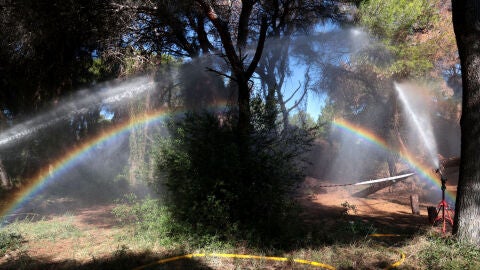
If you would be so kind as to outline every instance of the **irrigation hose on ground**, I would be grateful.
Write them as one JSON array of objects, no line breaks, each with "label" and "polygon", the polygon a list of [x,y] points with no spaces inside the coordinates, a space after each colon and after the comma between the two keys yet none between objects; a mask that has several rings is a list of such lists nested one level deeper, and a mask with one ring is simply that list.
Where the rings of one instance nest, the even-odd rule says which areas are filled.
[{"label": "irrigation hose on ground", "polygon": [[333,266],[326,264],[318,262],[305,260],[301,259],[291,259],[284,257],[276,257],[264,256],[241,254],[235,254],[213,253],[208,254],[204,253],[194,253],[178,256],[162,259],[152,263],[135,268],[134,270],[139,270],[147,268],[152,266],[161,264],[182,259],[190,259],[194,257],[207,257],[226,258],[249,259],[263,260],[272,261],[280,261],[284,262],[291,261],[301,264],[305,264],[326,269],[332,270],[336,269]]},{"label": "irrigation hose on ground", "polygon": [[401,257],[400,260],[395,262],[386,268],[388,270],[388,269],[392,269],[397,267],[401,265],[404,261],[406,257],[405,253],[404,253],[401,251],[399,251]]},{"label": "irrigation hose on ground", "polygon": [[368,236],[373,237],[399,237],[402,235],[398,234],[387,234],[373,233],[375,234],[371,234]]},{"label": "irrigation hose on ground", "polygon": [[324,188],[338,187],[349,186],[368,185],[382,182],[391,181],[402,180],[409,177],[413,175],[415,175],[415,173],[409,173],[405,174],[389,177],[364,181],[355,183],[338,184],[326,185],[319,185],[315,187]]},{"label": "irrigation hose on ground", "polygon": [[[204,253],[194,253],[162,259],[149,264],[144,265],[136,268],[133,270],[141,270],[152,266],[166,263],[182,259],[190,259],[196,257],[206,257],[227,258],[250,259],[276,261],[280,261],[285,262],[292,261],[296,263],[309,265],[322,268],[332,270],[336,268],[330,265],[318,262],[300,259],[291,259],[284,257],[276,257],[264,256],[241,254],[235,254],[213,253],[208,254]],[[397,267],[403,263],[405,259],[405,254],[402,252],[400,252],[401,258],[400,260],[395,262],[385,269],[392,269]]]}]

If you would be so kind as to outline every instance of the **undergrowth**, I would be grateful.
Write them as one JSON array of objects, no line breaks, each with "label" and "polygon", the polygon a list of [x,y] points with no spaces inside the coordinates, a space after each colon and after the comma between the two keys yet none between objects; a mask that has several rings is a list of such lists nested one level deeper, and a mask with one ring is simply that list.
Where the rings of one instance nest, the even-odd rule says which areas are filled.
[{"label": "undergrowth", "polygon": [[[112,248],[102,251],[107,253],[92,253],[93,261],[79,263],[86,263],[84,269],[89,269],[94,266],[98,269],[124,269],[127,264],[130,269],[156,260],[135,255],[151,253],[158,259],[191,253],[227,253],[248,254],[264,256],[275,256],[308,260],[331,265],[339,269],[384,269],[401,259],[401,253],[405,254],[406,258],[400,265],[399,269],[480,269],[480,248],[458,242],[453,237],[445,237],[433,229],[420,231],[413,235],[405,235],[399,238],[384,239],[368,237],[375,229],[372,224],[363,221],[354,215],[347,215],[338,220],[335,227],[324,227],[323,234],[316,232],[303,239],[303,244],[300,239],[288,250],[273,248],[260,248],[240,242],[227,242],[214,237],[197,236],[175,223],[167,209],[156,199],[138,199],[133,195],[129,195],[118,203],[113,212],[122,225],[114,230],[124,239],[107,238],[105,244]],[[58,217],[51,220],[26,220],[18,221],[0,229],[0,255],[10,253],[12,257],[8,262],[9,269],[32,269],[37,264],[41,265],[35,269],[42,269],[42,262],[36,259],[29,251],[29,242],[35,242],[39,240],[52,240],[64,238],[75,238],[80,242],[88,241],[89,235],[73,225],[69,217]],[[311,269],[307,267],[290,262],[275,262],[260,260],[213,258],[200,258],[191,262],[193,266],[183,269],[223,269],[228,268],[247,269]],[[168,263],[161,269],[175,269],[176,263]],[[92,248],[77,246],[76,255],[85,252],[78,248]],[[24,250],[17,253],[9,251]],[[150,245],[140,244],[142,241]],[[322,237],[329,234],[328,238]]]},{"label": "undergrowth", "polygon": [[458,242],[454,237],[440,237],[432,233],[430,233],[425,236],[426,240],[426,244],[424,248],[420,250],[418,255],[423,264],[429,269],[480,269],[480,248],[466,243]]},{"label": "undergrowth", "polygon": [[82,236],[82,231],[73,224],[73,217],[69,216],[64,216],[61,220],[57,220],[54,222],[46,219],[42,219],[37,221],[27,218],[22,220],[18,220],[10,224],[1,230],[3,231],[10,232],[14,234],[23,235],[25,238],[33,240],[39,240],[43,239],[53,241],[60,239],[75,238]]},{"label": "undergrowth", "polygon": [[0,256],[4,256],[7,251],[11,250],[15,250],[21,247],[22,244],[24,240],[22,236],[20,234],[16,233],[9,233],[4,231],[0,231]]},{"label": "undergrowth", "polygon": [[163,206],[158,199],[147,198],[142,200],[138,199],[135,194],[127,194],[124,199],[117,201],[117,206],[113,209],[113,213],[119,222],[128,230],[128,234],[120,236],[125,240],[129,238],[133,241],[141,242],[148,246],[153,246],[157,245],[171,249],[179,249],[192,250],[199,248],[214,250],[227,249],[232,248],[228,243],[221,241],[215,236],[207,236],[199,234],[191,234],[190,230],[175,221],[172,214],[167,207]]}]

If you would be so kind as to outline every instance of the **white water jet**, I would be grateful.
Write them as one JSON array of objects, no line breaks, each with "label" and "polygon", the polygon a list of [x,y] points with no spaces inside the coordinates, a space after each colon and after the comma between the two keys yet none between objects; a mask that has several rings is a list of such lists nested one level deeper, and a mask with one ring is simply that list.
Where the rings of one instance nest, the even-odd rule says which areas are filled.
[{"label": "white water jet", "polygon": [[[421,102],[416,104],[405,95],[405,89],[398,83],[394,82],[394,87],[398,94],[398,96],[404,107],[407,118],[411,125],[419,136],[426,149],[428,153],[431,164],[435,168],[439,168],[439,163],[437,147],[436,141],[433,133],[433,129],[431,124],[430,117],[425,111],[427,104]],[[423,106],[420,108],[418,107]]]},{"label": "white water jet", "polygon": [[31,119],[18,124],[0,134],[0,147],[8,144],[25,137],[33,134],[40,130],[44,129],[59,122],[70,118],[77,114],[81,114],[96,106],[104,104],[111,104],[134,98],[154,88],[155,83],[146,77],[140,77],[119,84],[114,86],[107,84],[103,84],[98,91],[93,92],[89,89],[81,91],[68,100],[60,101],[58,106],[53,109],[39,115]]}]

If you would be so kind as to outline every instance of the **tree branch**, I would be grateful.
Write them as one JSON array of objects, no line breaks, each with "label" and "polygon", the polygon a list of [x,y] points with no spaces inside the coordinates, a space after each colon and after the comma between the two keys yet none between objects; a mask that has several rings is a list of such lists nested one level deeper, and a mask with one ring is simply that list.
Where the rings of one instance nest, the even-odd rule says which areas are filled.
[{"label": "tree branch", "polygon": [[[302,96],[296,101],[292,107],[287,110],[288,113],[298,106],[305,96],[308,91],[308,85],[310,80],[310,76],[308,74],[308,69],[305,75],[305,79],[306,79],[304,86],[304,90]],[[294,96],[292,94],[292,96],[289,100]],[[298,91],[299,87],[296,91]]]},{"label": "tree branch", "polygon": [[253,74],[261,58],[265,43],[266,37],[266,33],[268,28],[267,19],[266,17],[263,17],[262,20],[259,39],[255,53],[255,54],[245,74],[246,78],[250,78]]},{"label": "tree branch", "polygon": [[248,25],[251,13],[252,13],[253,6],[255,1],[249,0],[245,0],[243,1],[242,2],[242,7],[239,19],[238,29],[237,40],[237,46],[240,52],[245,48],[248,35],[249,32]]},{"label": "tree branch", "polygon": [[206,70],[214,73],[221,76],[225,77],[234,81],[236,81],[236,79],[229,75],[227,75],[227,74],[216,70],[212,68],[207,67]]},{"label": "tree branch", "polygon": [[235,50],[231,36],[228,27],[228,23],[222,20],[217,14],[211,5],[204,0],[195,0],[200,6],[204,11],[206,15],[213,24],[217,30],[220,36],[225,52],[226,56],[228,59],[235,75],[238,77],[243,75],[243,66]]},{"label": "tree branch", "polygon": [[286,103],[288,103],[296,94],[300,89],[301,88],[301,84],[299,80],[299,86],[292,94],[285,102]]}]

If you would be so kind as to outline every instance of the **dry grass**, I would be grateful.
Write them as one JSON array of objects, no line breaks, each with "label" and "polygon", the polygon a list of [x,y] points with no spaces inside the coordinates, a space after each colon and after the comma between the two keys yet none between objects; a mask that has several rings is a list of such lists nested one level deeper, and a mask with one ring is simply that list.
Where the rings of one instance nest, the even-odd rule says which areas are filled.
[{"label": "dry grass", "polygon": [[[168,246],[160,246],[158,239],[147,238],[130,226],[99,226],[84,223],[85,216],[72,214],[42,220],[20,221],[0,229],[1,232],[21,234],[25,241],[22,246],[14,251],[10,250],[0,261],[0,268],[15,269],[47,268],[54,269],[130,269],[160,259],[188,253],[230,253],[285,257],[290,260],[284,262],[255,259],[240,259],[208,257],[181,260],[164,264],[158,269],[232,269],[312,269],[316,267],[293,262],[293,259],[302,259],[327,264],[339,269],[385,269],[401,259],[402,251],[406,256],[399,269],[480,269],[480,249],[460,244],[449,238],[441,238],[436,230],[426,230],[411,236],[375,238],[362,235],[350,241],[327,243],[318,242],[313,245],[293,248],[289,251],[252,249],[241,243],[236,246],[223,245],[214,241],[210,246],[200,249],[179,243]],[[345,239],[345,231],[330,231],[330,239]],[[51,268],[52,263],[56,266]]]}]

